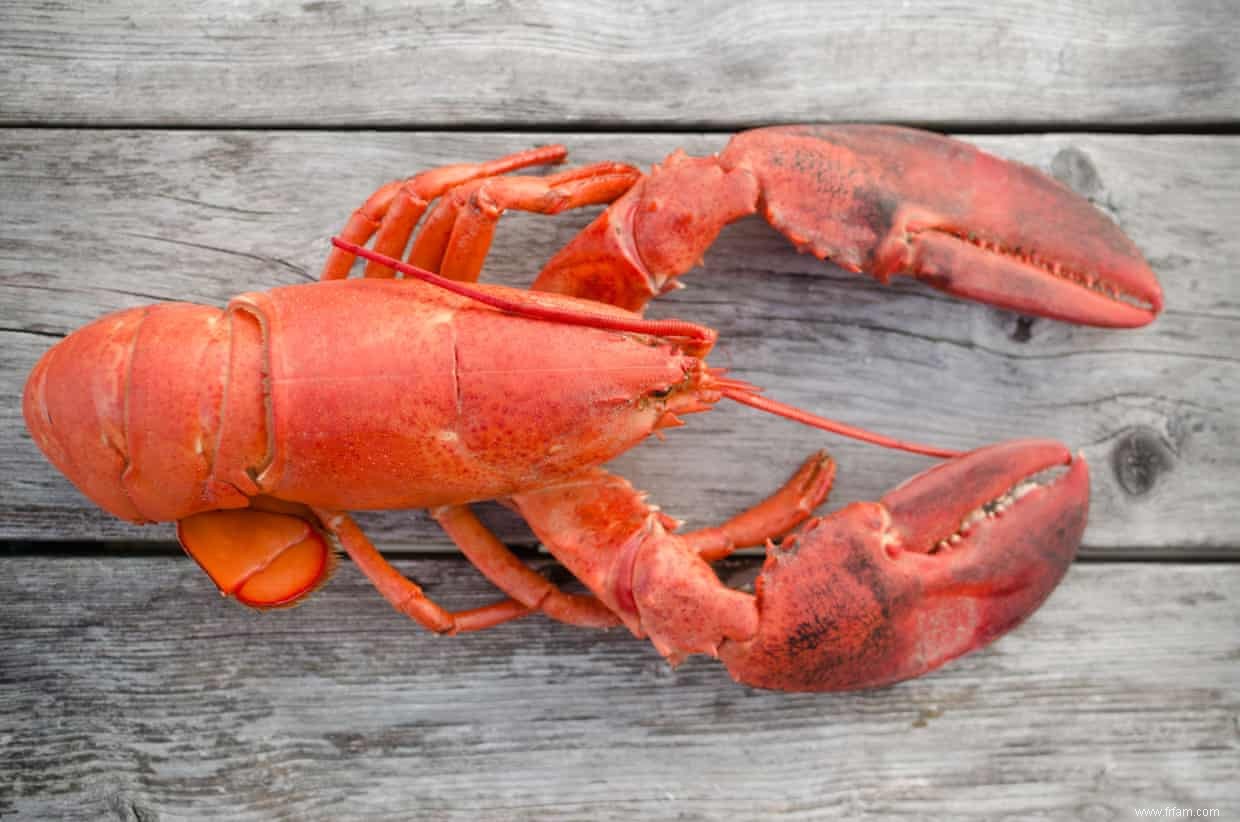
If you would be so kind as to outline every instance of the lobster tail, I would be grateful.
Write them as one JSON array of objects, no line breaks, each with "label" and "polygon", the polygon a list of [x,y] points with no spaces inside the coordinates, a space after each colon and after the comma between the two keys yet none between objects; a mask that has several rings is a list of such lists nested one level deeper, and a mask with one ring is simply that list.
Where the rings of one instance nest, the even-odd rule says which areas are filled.
[{"label": "lobster tail", "polygon": [[[254,490],[244,470],[223,472],[227,466],[261,463],[267,451],[261,384],[261,330],[245,314],[174,302],[110,314],[68,336],[43,356],[27,380],[22,406],[28,427],[42,451],[87,497],[117,517],[137,523],[179,519],[200,511],[245,506]],[[226,400],[233,409],[228,416],[234,437],[221,430]],[[231,373],[246,377],[228,390]]]},{"label": "lobster tail", "polygon": [[108,315],[80,329],[44,353],[27,379],[23,396],[23,411],[28,430],[48,460],[93,502],[116,517],[137,523],[149,520],[135,504],[120,481],[129,464],[125,419],[125,396],[131,356],[140,326],[150,308],[136,308]]}]

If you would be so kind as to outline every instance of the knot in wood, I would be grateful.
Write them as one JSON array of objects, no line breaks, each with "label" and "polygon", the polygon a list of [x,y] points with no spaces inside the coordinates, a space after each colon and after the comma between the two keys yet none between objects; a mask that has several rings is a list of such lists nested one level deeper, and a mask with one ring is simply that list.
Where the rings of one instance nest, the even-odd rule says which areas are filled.
[{"label": "knot in wood", "polygon": [[1069,146],[1057,151],[1050,164],[1050,172],[1056,179],[1086,198],[1093,198],[1101,189],[1101,180],[1096,168],[1086,153],[1078,148]]},{"label": "knot in wood", "polygon": [[1171,469],[1175,460],[1174,454],[1157,432],[1147,427],[1137,427],[1126,432],[1122,435],[1112,453],[1112,465],[1117,481],[1128,495],[1138,497],[1149,493],[1156,483],[1159,475]]},{"label": "knot in wood", "polygon": [[1027,316],[1020,316],[1016,318],[1015,326],[1009,336],[1012,341],[1019,343],[1028,343],[1032,337],[1032,330],[1035,318]]}]

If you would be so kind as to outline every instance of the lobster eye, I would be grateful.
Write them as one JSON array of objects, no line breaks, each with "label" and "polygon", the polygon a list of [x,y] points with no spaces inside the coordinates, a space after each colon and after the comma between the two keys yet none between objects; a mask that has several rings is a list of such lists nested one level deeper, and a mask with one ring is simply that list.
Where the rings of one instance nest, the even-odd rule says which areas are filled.
[{"label": "lobster eye", "polygon": [[669,396],[672,392],[673,388],[669,386],[668,388],[654,390],[650,392],[650,397],[658,399],[663,399]]}]

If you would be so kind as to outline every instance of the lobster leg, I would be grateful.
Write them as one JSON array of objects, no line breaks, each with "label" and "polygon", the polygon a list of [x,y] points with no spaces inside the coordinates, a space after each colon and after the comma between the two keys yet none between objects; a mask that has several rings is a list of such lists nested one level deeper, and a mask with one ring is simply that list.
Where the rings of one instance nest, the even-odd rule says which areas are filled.
[{"label": "lobster leg", "polygon": [[[559,621],[585,627],[611,627],[619,623],[617,617],[595,598],[566,594],[524,564],[477,519],[467,506],[444,506],[430,512],[466,556],[491,582],[512,598]],[[776,493],[719,526],[705,528],[680,535],[688,547],[709,562],[723,558],[740,548],[756,546],[786,533],[803,522],[827,497],[835,472],[835,464],[823,450],[810,456],[798,470]],[[669,518],[660,518],[663,525],[672,531],[679,524]]]},{"label": "lobster leg", "polygon": [[691,653],[715,653],[725,638],[745,640],[758,632],[758,612],[752,596],[725,588],[709,565],[683,539],[667,529],[665,517],[625,480],[596,467],[570,482],[513,497],[513,502],[546,547],[639,637],[649,637],[661,653],[675,664]]},{"label": "lobster leg", "polygon": [[384,559],[354,521],[346,513],[311,507],[326,531],[332,534],[376,588],[397,610],[418,622],[431,631],[442,634],[453,634],[482,630],[529,614],[531,609],[512,599],[507,599],[478,608],[454,612],[447,610],[429,598],[418,585],[401,574]]},{"label": "lobster leg", "polygon": [[513,500],[545,545],[639,636],[647,636],[673,665],[694,652],[720,657],[735,678],[750,685],[787,690],[841,690],[884,685],[923,674],[964,653],[983,646],[1022,622],[1051,592],[1066,571],[1082,536],[1088,504],[1088,473],[1084,462],[1056,443],[1028,440],[989,447],[949,460],[899,486],[878,502],[855,503],[830,516],[814,519],[779,547],[771,547],[753,595],[727,588],[686,540],[665,530],[661,516],[625,481],[597,468],[573,482],[516,496]]},{"label": "lobster leg", "polygon": [[1113,222],[1081,197],[1033,168],[997,158],[962,142],[923,131],[883,126],[803,126],[760,129],[737,134],[718,157],[692,158],[676,151],[618,200],[545,266],[533,288],[604,301],[639,312],[651,298],[677,286],[676,278],[698,264],[724,224],[758,211],[801,250],[854,271],[868,272],[883,282],[896,275],[907,275],[950,294],[1021,312],[1098,326],[1129,327],[1148,324],[1162,308],[1161,286],[1136,247]]},{"label": "lobster leg", "polygon": [[508,209],[554,215],[568,209],[611,202],[630,188],[641,174],[633,167],[616,163],[600,163],[543,177],[516,176],[488,178],[461,185],[446,192],[428,217],[409,254],[408,263],[456,280],[470,282],[477,280],[490,247],[499,218]]},{"label": "lobster leg", "polygon": [[479,630],[528,614],[530,609],[511,599],[467,611],[449,612],[425,596],[421,588],[390,567],[348,515],[265,497],[255,497],[251,508],[205,512],[178,521],[177,534],[184,549],[205,570],[224,596],[231,596],[249,607],[265,609],[295,606],[326,582],[335,570],[337,560],[323,532],[333,534],[385,597],[401,612],[437,633],[454,633]]},{"label": "lobster leg", "polygon": [[725,225],[756,212],[761,192],[754,176],[745,170],[725,170],[715,158],[692,158],[677,150],[630,189],[546,264],[532,285],[534,290],[550,291],[611,304],[640,313],[651,298],[680,287],[675,278],[701,263],[705,252]]},{"label": "lobster leg", "polygon": [[555,620],[582,627],[609,628],[619,624],[616,616],[593,597],[566,593],[527,566],[488,530],[465,505],[434,508],[431,513],[462,552],[488,579],[506,594],[532,611],[538,611]]},{"label": "lobster leg", "polygon": [[[400,256],[406,246],[416,224],[432,200],[452,188],[475,179],[493,176],[534,165],[557,164],[565,159],[567,151],[563,145],[549,145],[520,152],[485,163],[450,165],[428,170],[407,179],[391,181],[375,191],[351,217],[342,233],[345,238],[363,245],[378,231],[374,249],[389,256]],[[355,257],[341,249],[335,247],[329,255],[321,276],[324,280],[347,278]],[[379,265],[371,263],[366,267],[366,276],[393,276]]]},{"label": "lobster leg", "polygon": [[825,451],[819,451],[809,457],[789,480],[771,496],[720,525],[680,534],[690,548],[705,560],[711,562],[725,558],[738,549],[758,546],[787,533],[805,521],[816,508],[825,501],[834,479],[836,467],[834,462]]}]

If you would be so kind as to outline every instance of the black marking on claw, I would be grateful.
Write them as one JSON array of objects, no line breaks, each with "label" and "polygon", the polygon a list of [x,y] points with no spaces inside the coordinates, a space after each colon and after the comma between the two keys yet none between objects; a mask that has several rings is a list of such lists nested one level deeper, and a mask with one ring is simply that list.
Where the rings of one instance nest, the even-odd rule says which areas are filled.
[{"label": "black marking on claw", "polygon": [[855,212],[853,216],[860,222],[865,224],[876,238],[886,237],[894,225],[900,205],[899,199],[889,192],[875,186],[859,186],[854,189]]},{"label": "black marking on claw", "polygon": [[855,533],[846,536],[849,545],[845,560],[824,578],[821,584],[803,593],[806,601],[817,603],[817,607],[810,609],[810,617],[797,623],[787,639],[786,650],[789,659],[812,668],[803,674],[807,682],[828,682],[841,671],[869,667],[868,660],[875,664],[889,656],[896,643],[892,614],[897,605],[897,592],[890,589],[890,581],[881,565],[874,562],[872,540],[866,535]]}]

